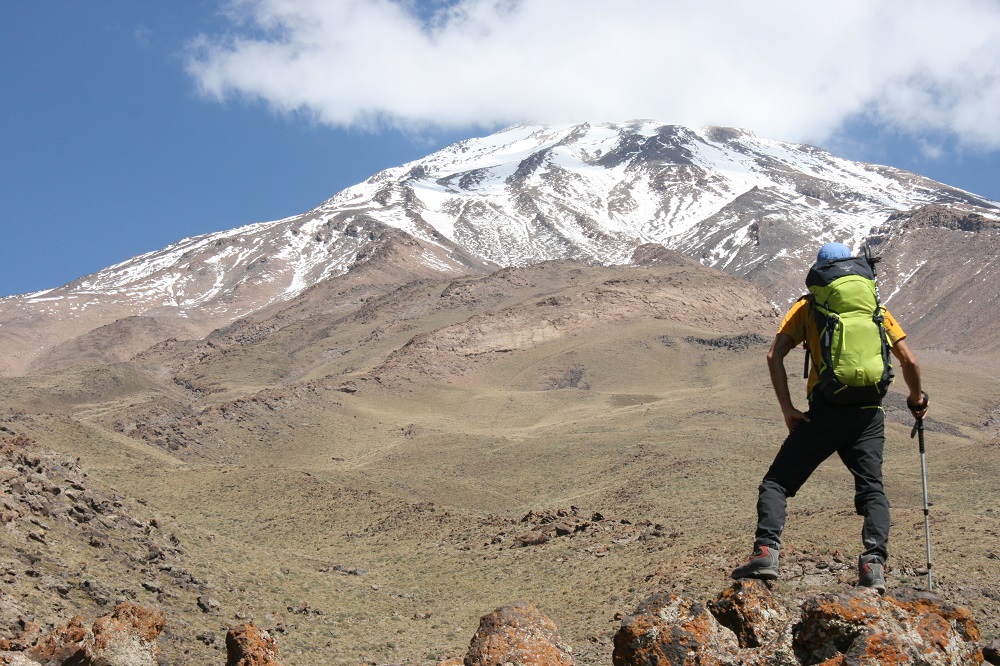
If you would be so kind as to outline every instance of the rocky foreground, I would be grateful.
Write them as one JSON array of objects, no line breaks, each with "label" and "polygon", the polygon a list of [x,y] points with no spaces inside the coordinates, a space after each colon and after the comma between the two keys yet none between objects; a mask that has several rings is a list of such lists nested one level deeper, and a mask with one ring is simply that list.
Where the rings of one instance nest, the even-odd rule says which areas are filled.
[{"label": "rocky foreground", "polygon": [[[969,610],[928,592],[908,591],[882,596],[872,589],[857,588],[841,593],[814,594],[803,599],[796,609],[785,607],[761,580],[736,581],[708,603],[667,591],[654,593],[623,619],[614,639],[613,666],[737,665],[742,666],[855,666],[1000,664],[1000,640],[985,646],[980,644],[980,631]],[[441,662],[438,666],[573,665],[572,648],[562,641],[554,624],[531,603],[519,602],[499,608],[483,617],[466,655]]]},{"label": "rocky foreground", "polygon": [[[980,631],[969,611],[930,593],[910,592],[884,596],[863,587],[842,593],[817,594],[806,598],[796,610],[781,605],[761,580],[736,581],[711,602],[705,603],[669,592],[654,593],[623,619],[614,639],[613,666],[741,665],[746,666],[880,666],[909,664],[927,666],[1000,663],[997,641],[989,646],[980,645]],[[163,612],[124,602],[88,627],[79,615],[44,636],[39,625],[25,621],[18,636],[0,641],[0,663],[16,666],[156,666],[159,662],[158,637],[167,625]],[[555,624],[530,602],[514,602],[484,615],[465,655],[440,662],[438,666],[573,666],[573,649],[562,640]],[[279,648],[268,632],[249,623],[231,628],[226,636],[227,666],[280,666]]]},{"label": "rocky foreground", "polygon": [[[198,604],[210,605],[210,586],[171,561],[180,552],[177,544],[152,521],[140,520],[127,500],[101,491],[80,469],[78,460],[41,451],[25,436],[0,436],[0,524],[19,546],[4,563],[0,603],[0,664],[31,666],[156,666],[167,663],[206,663],[197,659],[161,654],[161,641],[169,641],[172,607],[131,601],[127,590],[112,590],[88,572],[102,562],[108,567],[118,557],[144,576],[143,589],[157,591],[157,600],[167,604],[174,589],[198,596]],[[723,666],[847,666],[1000,664],[1000,639],[987,644],[970,610],[937,595],[902,588],[884,596],[865,588],[807,594],[787,602],[759,580],[735,581],[710,602],[666,590],[669,580],[659,580],[659,589],[621,617],[610,657],[614,666],[718,665]],[[543,611],[527,601],[500,606],[482,617],[466,653],[440,662],[438,666],[569,666],[575,663],[573,650]],[[280,637],[249,621],[229,628],[225,640],[227,666],[281,666]],[[589,522],[569,514],[529,514],[522,522],[539,525],[516,541],[513,548],[588,529]],[[90,549],[105,555],[69,576],[48,551],[28,551],[27,543],[50,549],[70,541],[78,530]],[[114,608],[91,621],[83,610],[64,605],[71,590],[85,590],[94,607]],[[659,526],[639,526],[634,529],[657,530]]]}]

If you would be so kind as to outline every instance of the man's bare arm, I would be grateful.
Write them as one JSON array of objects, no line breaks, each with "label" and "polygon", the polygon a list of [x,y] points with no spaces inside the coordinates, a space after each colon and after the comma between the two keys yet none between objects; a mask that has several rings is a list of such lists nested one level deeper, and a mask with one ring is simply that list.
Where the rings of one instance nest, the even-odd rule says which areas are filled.
[{"label": "man's bare arm", "polygon": [[787,376],[784,365],[784,358],[798,345],[791,337],[780,332],[775,337],[767,356],[767,363],[772,384],[787,427],[790,432],[801,421],[809,421],[808,415],[794,408],[789,389]]},{"label": "man's bare arm", "polygon": [[899,362],[904,380],[909,390],[909,404],[923,406],[919,410],[911,410],[915,418],[923,419],[927,411],[928,406],[924,399],[924,395],[921,382],[921,375],[919,365],[915,356],[904,339],[896,342],[891,349],[893,354]]}]

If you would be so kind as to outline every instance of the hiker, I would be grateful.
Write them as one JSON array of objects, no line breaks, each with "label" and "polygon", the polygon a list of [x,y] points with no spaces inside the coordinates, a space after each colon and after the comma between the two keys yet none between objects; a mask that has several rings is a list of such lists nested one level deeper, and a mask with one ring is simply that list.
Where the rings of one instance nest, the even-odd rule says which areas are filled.
[{"label": "hiker", "polygon": [[[821,249],[806,281],[812,295],[798,300],[786,314],[767,356],[771,381],[789,433],[759,487],[758,518],[753,553],[746,563],[732,571],[732,578],[777,579],[781,536],[785,521],[787,497],[794,496],[816,468],[835,451],[855,478],[855,511],[864,518],[862,532],[863,551],[859,558],[859,585],[885,591],[884,564],[888,555],[889,505],[883,489],[882,472],[885,416],[880,401],[892,378],[889,350],[898,362],[909,391],[907,405],[914,417],[921,420],[927,412],[928,398],[922,389],[918,363],[899,324],[879,302],[874,283],[874,261],[852,256],[850,249],[842,243],[826,243]],[[830,379],[830,372],[823,371],[831,365],[830,340],[825,336],[825,322],[819,302],[833,302],[829,292],[844,283],[826,282],[831,276],[852,275],[856,272],[864,274],[862,280],[852,277],[855,285],[862,284],[871,296],[866,325],[874,331],[874,350],[865,350],[885,375],[868,380],[867,386],[849,387]],[[804,412],[793,407],[783,360],[796,346],[807,344],[807,363],[812,362],[807,384],[808,410]]]}]

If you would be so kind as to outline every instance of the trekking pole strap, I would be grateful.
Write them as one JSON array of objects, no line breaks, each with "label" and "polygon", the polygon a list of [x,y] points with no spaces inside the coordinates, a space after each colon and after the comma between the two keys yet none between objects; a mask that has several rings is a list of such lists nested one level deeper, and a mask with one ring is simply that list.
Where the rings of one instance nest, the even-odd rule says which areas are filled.
[{"label": "trekking pole strap", "polygon": [[922,404],[914,404],[907,395],[906,404],[908,409],[912,412],[922,409],[926,408],[929,404],[929,396],[926,392],[922,392]]}]

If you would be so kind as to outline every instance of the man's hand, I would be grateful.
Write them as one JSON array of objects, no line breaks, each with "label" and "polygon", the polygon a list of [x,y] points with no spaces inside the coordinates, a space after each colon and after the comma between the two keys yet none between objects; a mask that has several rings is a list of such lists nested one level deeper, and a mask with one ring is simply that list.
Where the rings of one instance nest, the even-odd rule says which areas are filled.
[{"label": "man's hand", "polygon": [[784,419],[787,427],[790,433],[800,422],[810,422],[808,415],[792,407],[789,411],[783,412]]},{"label": "man's hand", "polygon": [[923,420],[927,412],[929,404],[929,397],[927,393],[922,392],[918,400],[914,400],[912,393],[907,399],[907,406],[916,420]]}]

